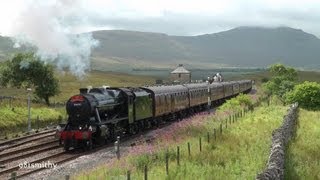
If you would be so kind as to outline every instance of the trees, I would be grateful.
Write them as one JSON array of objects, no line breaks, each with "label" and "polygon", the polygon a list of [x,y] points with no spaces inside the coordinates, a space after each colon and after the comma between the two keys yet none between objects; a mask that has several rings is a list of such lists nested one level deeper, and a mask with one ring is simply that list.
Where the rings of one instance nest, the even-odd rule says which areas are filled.
[{"label": "trees", "polygon": [[272,74],[272,78],[267,82],[263,84],[268,93],[278,96],[284,103],[291,103],[298,102],[300,106],[304,108],[313,110],[320,109],[320,84],[315,82],[310,82],[306,81],[300,84],[297,84],[297,72],[294,68],[286,67],[281,64],[273,64],[269,69],[270,73]]},{"label": "trees", "polygon": [[312,110],[319,110],[320,108],[320,84],[315,82],[304,81],[306,82],[299,84],[294,87],[293,91],[290,92],[286,94],[286,101],[290,103],[298,102],[301,107]]},{"label": "trees", "polygon": [[296,84],[297,78],[297,72],[295,69],[288,67],[283,66],[285,65],[279,64],[275,64],[270,66],[269,71],[272,75],[272,77],[269,81],[264,84],[264,87],[269,95],[273,94],[277,96],[284,102],[285,100],[285,94],[293,89]]},{"label": "trees", "polygon": [[14,87],[35,87],[35,93],[39,99],[43,99],[49,106],[49,98],[60,93],[58,81],[54,76],[54,71],[52,66],[43,62],[33,53],[18,53],[10,60],[12,61],[7,61],[5,65],[2,69],[0,78],[0,82],[2,86],[6,86],[10,85]]}]

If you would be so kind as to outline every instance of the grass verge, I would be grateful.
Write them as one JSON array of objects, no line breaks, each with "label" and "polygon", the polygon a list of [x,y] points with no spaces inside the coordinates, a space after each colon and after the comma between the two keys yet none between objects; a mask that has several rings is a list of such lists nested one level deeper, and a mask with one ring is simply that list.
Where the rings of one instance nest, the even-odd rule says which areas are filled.
[{"label": "grass verge", "polygon": [[296,134],[295,139],[293,139],[287,150],[286,156],[285,175],[285,179],[295,180],[296,179],[310,179],[308,180],[316,179],[320,179],[320,155],[319,151],[320,147],[320,111],[309,111],[300,109],[299,116],[298,125]]},{"label": "grass verge", "polygon": [[[20,107],[10,108],[9,106],[5,106],[0,108],[0,136],[9,136],[15,133],[16,133],[27,130],[28,112],[28,111],[27,107]],[[31,108],[31,126],[33,129],[37,129],[44,126],[49,125],[53,123],[56,124],[60,122],[58,121],[61,121],[63,117],[62,113],[52,108],[42,107],[39,107],[35,108]]]},{"label": "grass verge", "polygon": [[[126,170],[131,170],[131,179],[143,179],[143,170],[145,165],[148,165],[148,179],[253,179],[264,169],[268,158],[270,147],[272,130],[280,126],[284,114],[287,108],[280,106],[264,106],[256,109],[253,113],[249,113],[244,117],[237,120],[237,122],[229,124],[225,127],[225,121],[219,120],[219,117],[213,116],[208,117],[199,115],[187,120],[175,123],[173,129],[162,132],[155,132],[159,134],[157,143],[132,148],[128,155],[120,160],[116,160],[103,166],[93,170],[89,173],[82,173],[74,179],[109,179],[126,178]],[[212,135],[213,128],[219,129],[221,122],[223,125],[223,130],[222,134],[217,133],[216,141]],[[169,175],[166,175],[165,164],[165,158],[167,150],[169,159]],[[177,165],[177,145],[180,149],[180,166]],[[211,141],[207,143],[207,132],[211,133]],[[190,143],[191,156],[189,156],[187,145],[188,141]],[[200,153],[199,138],[202,137],[202,149]]]}]

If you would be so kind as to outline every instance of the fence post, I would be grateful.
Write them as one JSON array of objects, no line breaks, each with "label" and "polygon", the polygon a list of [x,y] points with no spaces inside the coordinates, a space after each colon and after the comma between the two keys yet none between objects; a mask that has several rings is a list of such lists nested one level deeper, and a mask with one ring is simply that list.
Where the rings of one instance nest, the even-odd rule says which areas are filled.
[{"label": "fence post", "polygon": [[177,164],[179,167],[180,163],[180,149],[178,145],[177,147]]},{"label": "fence post", "polygon": [[130,175],[131,177],[131,173],[129,169],[127,172],[127,180],[130,180],[131,179]]},{"label": "fence post", "polygon": [[18,179],[17,178],[16,175],[17,177],[17,173],[16,172],[12,172],[11,174],[11,178],[9,179],[14,180]]},{"label": "fence post", "polygon": [[70,179],[70,175],[65,175],[65,180],[69,180]]},{"label": "fence post", "polygon": [[144,170],[144,180],[147,180],[148,179],[148,175],[147,177],[148,173],[148,170],[147,165],[145,165]]},{"label": "fence post", "polygon": [[208,131],[207,133],[207,140],[209,144],[210,142],[210,135]]},{"label": "fence post", "polygon": [[40,117],[38,115],[36,120],[37,128],[39,131],[39,121]]},{"label": "fence post", "polygon": [[201,137],[199,137],[199,147],[200,153],[202,150],[202,148]]},{"label": "fence post", "polygon": [[227,129],[227,124],[228,122],[226,118],[225,126]]},{"label": "fence post", "polygon": [[10,97],[9,100],[9,107],[11,110],[12,106],[12,97]]},{"label": "fence post", "polygon": [[187,143],[188,147],[188,152],[189,158],[191,154],[190,149],[190,143],[189,142]]},{"label": "fence post", "polygon": [[118,135],[117,139],[119,140],[115,141],[114,145],[116,153],[117,158],[119,161],[120,157],[120,145],[119,147],[120,142],[120,138]]},{"label": "fence post", "polygon": [[168,153],[168,149],[167,149],[165,157],[166,167],[166,173],[168,176],[169,172],[169,166],[168,162],[169,160]]}]

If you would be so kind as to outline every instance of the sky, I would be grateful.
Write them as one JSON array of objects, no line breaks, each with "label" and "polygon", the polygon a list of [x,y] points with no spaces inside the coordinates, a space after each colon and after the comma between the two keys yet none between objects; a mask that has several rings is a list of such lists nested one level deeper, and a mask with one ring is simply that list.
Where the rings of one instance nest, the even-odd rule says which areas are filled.
[{"label": "sky", "polygon": [[[217,32],[234,28],[240,26],[259,26],[270,27],[287,26],[303,30],[320,37],[320,0],[216,0],[45,0],[11,0],[9,1],[1,1],[0,6],[0,35],[4,36],[15,36],[24,33],[25,22],[33,21],[33,31],[38,31],[58,27],[60,31],[67,33],[75,33],[106,29],[119,29],[165,33],[171,35],[196,35]],[[48,18],[47,26],[36,26],[38,19],[46,20]]]}]

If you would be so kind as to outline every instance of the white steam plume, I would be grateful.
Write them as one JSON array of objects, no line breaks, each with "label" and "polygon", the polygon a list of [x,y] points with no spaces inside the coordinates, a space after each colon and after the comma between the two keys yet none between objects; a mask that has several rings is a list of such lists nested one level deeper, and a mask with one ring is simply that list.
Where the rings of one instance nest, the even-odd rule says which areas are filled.
[{"label": "white steam plume", "polygon": [[82,13],[84,9],[82,5],[82,1],[64,0],[48,0],[44,1],[30,1],[30,5],[19,17],[16,22],[14,29],[14,35],[15,47],[19,47],[21,45],[31,45],[37,47],[37,53],[44,62],[53,63],[60,69],[68,68],[73,74],[82,78],[85,73],[90,67],[90,59],[91,49],[98,45],[98,41],[92,38],[92,33],[72,34],[72,30],[73,26],[80,25],[86,23],[86,17]]}]

